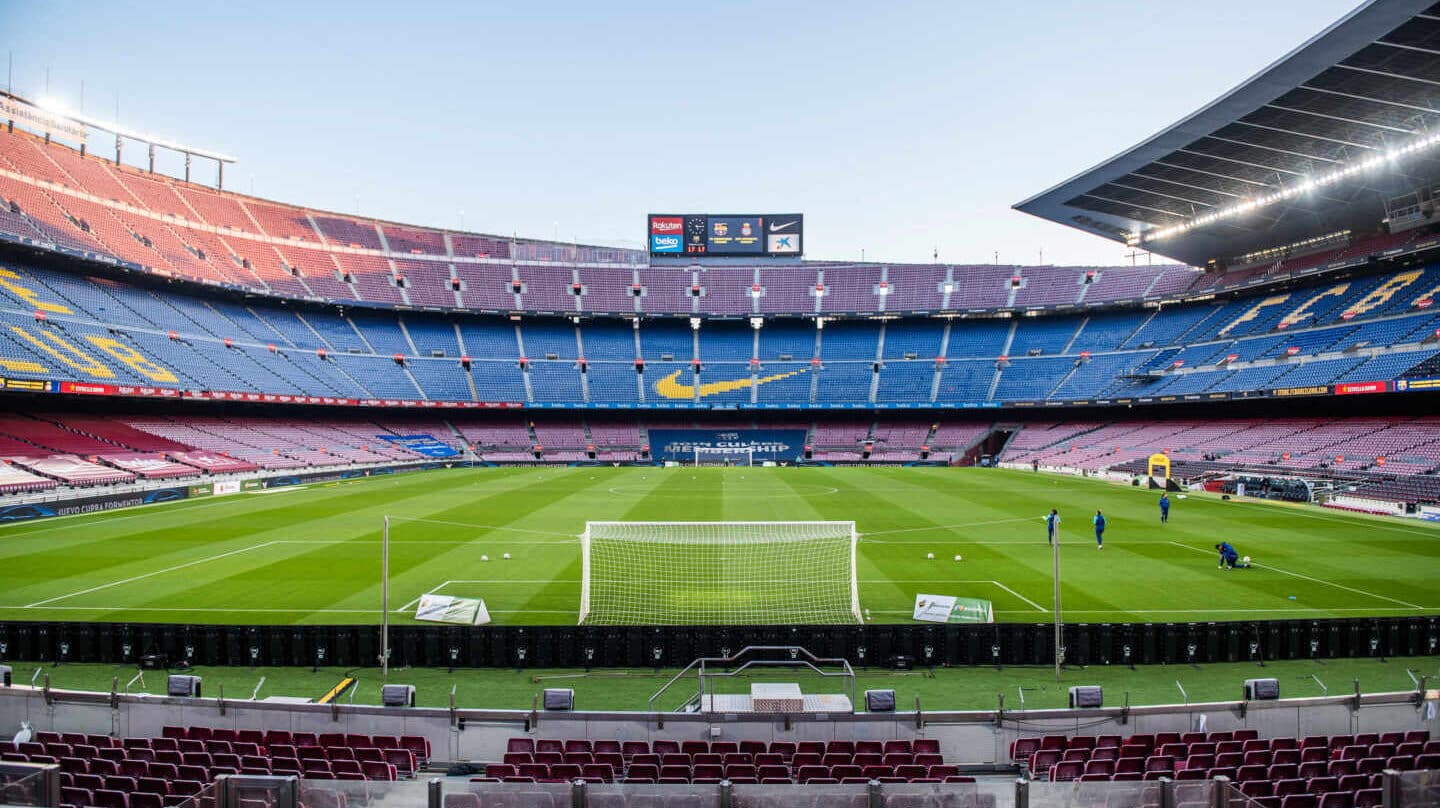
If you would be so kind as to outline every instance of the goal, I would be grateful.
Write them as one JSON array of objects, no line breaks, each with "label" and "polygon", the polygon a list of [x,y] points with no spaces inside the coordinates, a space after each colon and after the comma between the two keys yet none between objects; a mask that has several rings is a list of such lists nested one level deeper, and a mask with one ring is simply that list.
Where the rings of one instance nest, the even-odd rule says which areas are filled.
[{"label": "goal", "polygon": [[694,466],[753,466],[753,448],[749,447],[737,448],[698,447],[694,448]]},{"label": "goal", "polygon": [[596,625],[701,625],[838,624],[862,622],[856,576],[856,534],[854,521],[783,522],[587,522],[582,539],[582,580],[579,623]]}]

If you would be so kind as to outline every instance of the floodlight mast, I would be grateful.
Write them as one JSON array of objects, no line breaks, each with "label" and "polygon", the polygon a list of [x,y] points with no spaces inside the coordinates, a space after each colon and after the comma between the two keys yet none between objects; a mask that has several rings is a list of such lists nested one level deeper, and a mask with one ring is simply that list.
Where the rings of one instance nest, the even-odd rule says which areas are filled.
[{"label": "floodlight mast", "polygon": [[382,566],[381,575],[382,581],[381,636],[380,664],[382,683],[388,681],[389,639],[388,634],[388,616],[389,612],[388,601],[389,533],[390,520],[387,514],[383,519],[382,544]]},{"label": "floodlight mast", "polygon": [[1061,611],[1060,545],[1060,532],[1057,528],[1052,544],[1053,590],[1055,678],[1058,684],[1061,680],[1061,668],[1063,661],[1063,625]]}]

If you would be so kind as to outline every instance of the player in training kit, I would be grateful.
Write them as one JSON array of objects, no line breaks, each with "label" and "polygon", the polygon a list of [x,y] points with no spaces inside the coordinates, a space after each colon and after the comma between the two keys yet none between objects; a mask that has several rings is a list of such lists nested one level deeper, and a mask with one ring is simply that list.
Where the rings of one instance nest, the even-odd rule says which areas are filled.
[{"label": "player in training kit", "polygon": [[1163,493],[1159,501],[1160,515],[1160,519],[1161,523],[1168,523],[1168,516],[1170,508],[1170,502],[1168,494]]},{"label": "player in training kit", "polygon": [[1220,568],[1225,569],[1235,569],[1239,564],[1239,553],[1227,542],[1222,542],[1214,546],[1219,554]]},{"label": "player in training kit", "polygon": [[1050,513],[1044,517],[1047,525],[1047,539],[1048,543],[1053,544],[1061,522],[1061,518],[1055,508]]},{"label": "player in training kit", "polygon": [[1106,519],[1101,510],[1097,510],[1096,514],[1093,520],[1097,545],[1097,549],[1103,550],[1103,535],[1106,525]]}]

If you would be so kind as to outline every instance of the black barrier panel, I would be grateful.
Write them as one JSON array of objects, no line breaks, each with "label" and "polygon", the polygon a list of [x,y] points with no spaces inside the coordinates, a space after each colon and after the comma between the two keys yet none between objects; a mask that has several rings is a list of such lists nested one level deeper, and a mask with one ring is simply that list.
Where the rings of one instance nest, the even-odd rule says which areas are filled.
[{"label": "black barrier panel", "polygon": [[[914,665],[1052,665],[1054,625],[1038,624],[895,624],[891,625],[716,627],[460,626],[403,625],[390,628],[391,666],[536,668],[543,667],[681,667],[702,656],[730,656],[751,645],[797,645],[820,657],[845,658],[858,667],[889,668],[897,657],[909,657]],[[1186,664],[1265,661],[1275,659],[1376,658],[1403,655],[1432,655],[1440,651],[1440,617],[1414,617],[1158,624],[1071,624],[1063,629],[1068,663],[1079,665]],[[0,658],[137,665],[143,656],[159,656],[168,664],[251,666],[264,665],[366,667],[378,664],[381,631],[375,626],[229,626],[96,623],[0,622]]]}]

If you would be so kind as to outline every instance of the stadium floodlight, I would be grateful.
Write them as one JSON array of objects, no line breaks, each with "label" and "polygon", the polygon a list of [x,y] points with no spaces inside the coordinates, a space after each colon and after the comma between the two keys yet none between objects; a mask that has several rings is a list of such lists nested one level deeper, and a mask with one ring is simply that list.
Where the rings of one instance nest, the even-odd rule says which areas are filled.
[{"label": "stadium floodlight", "polygon": [[1328,172],[1304,177],[1298,182],[1261,196],[1248,198],[1178,224],[1132,235],[1138,241],[1150,242],[1167,239],[1216,222],[1244,215],[1262,207],[1299,196],[1359,174],[1372,171],[1402,158],[1440,145],[1440,131],[1418,137],[1405,144],[1365,158],[1342,165]]},{"label": "stadium floodlight", "polygon": [[588,522],[582,537],[582,578],[579,623],[595,625],[656,625],[835,624],[862,623],[856,574],[856,545],[858,538],[853,521],[792,521],[788,522]]}]

